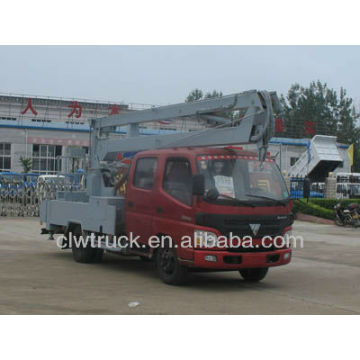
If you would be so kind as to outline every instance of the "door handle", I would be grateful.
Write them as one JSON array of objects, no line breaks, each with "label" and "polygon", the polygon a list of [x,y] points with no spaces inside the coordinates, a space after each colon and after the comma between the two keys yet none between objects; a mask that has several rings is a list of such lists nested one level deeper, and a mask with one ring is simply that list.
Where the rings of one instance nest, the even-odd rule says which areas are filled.
[{"label": "door handle", "polygon": [[156,212],[160,214],[163,213],[163,208],[159,207],[157,207],[156,210]]},{"label": "door handle", "polygon": [[132,201],[128,201],[128,207],[131,208],[135,205],[134,204]]}]

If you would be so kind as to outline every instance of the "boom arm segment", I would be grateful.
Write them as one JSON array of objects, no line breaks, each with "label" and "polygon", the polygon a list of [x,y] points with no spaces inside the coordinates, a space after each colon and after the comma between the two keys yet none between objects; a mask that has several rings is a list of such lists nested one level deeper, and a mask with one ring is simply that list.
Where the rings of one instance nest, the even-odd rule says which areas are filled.
[{"label": "boom arm segment", "polygon": [[[254,90],[218,98],[153,108],[146,110],[124,113],[103,118],[91,120],[91,168],[97,168],[100,160],[114,160],[119,152],[132,151],[138,151],[159,148],[187,146],[191,147],[204,146],[229,145],[256,143],[259,150],[259,160],[265,159],[268,143],[273,134],[274,114],[280,112],[280,104],[276,93],[264,91],[259,92]],[[137,124],[156,121],[176,119],[193,117],[221,123],[219,127],[205,129],[200,131],[162,135],[139,137]],[[109,139],[109,133],[114,132],[118,126],[129,125],[127,138],[115,139]],[[246,110],[244,117],[239,121],[234,122],[220,115],[223,113],[237,110]]]}]

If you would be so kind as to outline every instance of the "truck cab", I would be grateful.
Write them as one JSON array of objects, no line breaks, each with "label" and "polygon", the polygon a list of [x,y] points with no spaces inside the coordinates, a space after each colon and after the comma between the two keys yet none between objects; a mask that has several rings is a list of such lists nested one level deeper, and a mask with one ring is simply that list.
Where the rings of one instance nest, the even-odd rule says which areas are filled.
[{"label": "truck cab", "polygon": [[[164,282],[174,282],[176,267],[219,270],[238,270],[251,273],[250,278],[263,277],[269,267],[290,263],[291,249],[285,245],[278,247],[273,244],[274,238],[290,233],[293,219],[288,191],[280,172],[273,160],[268,157],[262,164],[255,153],[224,148],[176,148],[170,149],[146,151],[137,154],[132,163],[128,180],[125,204],[125,214],[126,234],[139,236],[139,243],[155,257],[164,257],[157,260],[159,268],[162,262],[163,270],[159,270]],[[241,238],[247,237],[252,239],[252,244],[247,247],[225,245],[231,235]],[[149,240],[153,236],[171,239],[171,247],[168,241],[157,248],[150,246]],[[199,240],[206,237],[213,240],[222,237],[224,244],[220,247],[216,244],[210,247]],[[190,238],[193,242],[183,246]]]}]

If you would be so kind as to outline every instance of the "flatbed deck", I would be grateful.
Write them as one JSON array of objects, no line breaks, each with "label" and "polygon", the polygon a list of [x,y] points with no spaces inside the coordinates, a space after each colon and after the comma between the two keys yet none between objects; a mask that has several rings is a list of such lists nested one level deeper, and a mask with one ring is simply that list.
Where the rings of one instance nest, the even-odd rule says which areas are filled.
[{"label": "flatbed deck", "polygon": [[60,227],[66,227],[71,223],[79,224],[83,230],[88,231],[112,235],[120,234],[124,225],[125,217],[125,198],[121,196],[114,196],[110,197],[100,196],[88,196],[83,192],[75,193],[60,193],[57,199],[53,200],[46,200],[41,204],[40,211],[40,218],[43,223],[46,223],[46,230],[56,233]]}]

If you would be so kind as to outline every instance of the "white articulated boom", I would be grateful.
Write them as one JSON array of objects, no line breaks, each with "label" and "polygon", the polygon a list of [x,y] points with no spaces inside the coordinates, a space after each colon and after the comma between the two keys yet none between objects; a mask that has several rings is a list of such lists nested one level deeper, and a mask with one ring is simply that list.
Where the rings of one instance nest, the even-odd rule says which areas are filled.
[{"label": "white articulated boom", "polygon": [[[275,113],[279,114],[281,108],[276,92],[259,91],[254,90],[218,98],[153,108],[146,110],[123,113],[90,121],[91,135],[91,169],[99,168],[101,161],[115,160],[118,153],[125,152],[133,152],[161,148],[233,145],[253,143],[257,145],[259,152],[259,158],[262,162],[266,155],[268,143],[273,134]],[[183,133],[176,133],[168,135],[159,135],[139,137],[138,125],[142,123],[164,120],[179,119],[193,118],[216,122],[219,126],[198,131]],[[127,137],[119,139],[110,136],[117,127],[128,125]],[[241,120],[235,122],[221,115],[225,112],[238,111],[245,113]]]}]

